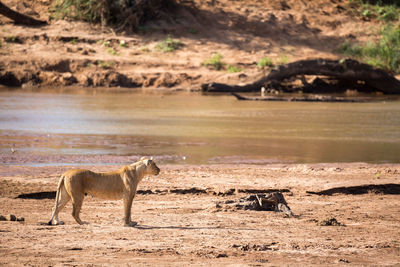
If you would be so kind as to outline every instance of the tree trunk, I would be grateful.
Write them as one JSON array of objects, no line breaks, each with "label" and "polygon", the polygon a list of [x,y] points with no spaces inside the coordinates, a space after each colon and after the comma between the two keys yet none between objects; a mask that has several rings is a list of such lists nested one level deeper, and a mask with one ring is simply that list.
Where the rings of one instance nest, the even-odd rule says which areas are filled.
[{"label": "tree trunk", "polygon": [[[305,75],[311,75],[327,77],[327,85],[331,79],[340,82],[337,84],[346,84],[347,87],[352,86],[359,91],[369,92],[373,90],[382,92],[386,94],[400,94],[400,81],[388,73],[384,71],[351,59],[341,60],[315,59],[313,60],[302,60],[280,66],[279,68],[270,72],[268,76],[263,77],[253,83],[242,86],[231,85],[215,83],[203,84],[201,89],[205,92],[259,92],[261,87],[270,88],[284,88],[283,82],[294,77],[301,77]],[[314,86],[317,92],[319,86]],[[319,92],[321,92],[323,87],[321,87]],[[305,87],[310,86],[305,84]]]},{"label": "tree trunk", "polygon": [[[275,101],[298,102],[331,102],[354,103],[359,103],[377,101],[377,99],[372,97],[340,97],[325,95],[315,95],[293,96],[272,96],[252,97],[248,97],[237,94],[238,93],[230,93],[238,99],[236,100],[251,101],[271,101],[269,102]],[[382,98],[379,99],[383,100]]]},{"label": "tree trunk", "polygon": [[37,20],[28,16],[21,14],[9,8],[0,1],[0,14],[1,14],[15,21],[15,23],[20,24],[35,26],[47,24],[47,22],[39,20]]}]

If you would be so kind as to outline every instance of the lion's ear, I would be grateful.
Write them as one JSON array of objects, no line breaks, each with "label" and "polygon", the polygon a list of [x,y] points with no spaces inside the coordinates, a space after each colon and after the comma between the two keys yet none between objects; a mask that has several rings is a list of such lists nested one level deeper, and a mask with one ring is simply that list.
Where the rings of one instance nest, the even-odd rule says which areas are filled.
[{"label": "lion's ear", "polygon": [[153,157],[151,157],[150,160],[153,161]]},{"label": "lion's ear", "polygon": [[142,161],[146,159],[146,157],[141,157],[140,161]]}]

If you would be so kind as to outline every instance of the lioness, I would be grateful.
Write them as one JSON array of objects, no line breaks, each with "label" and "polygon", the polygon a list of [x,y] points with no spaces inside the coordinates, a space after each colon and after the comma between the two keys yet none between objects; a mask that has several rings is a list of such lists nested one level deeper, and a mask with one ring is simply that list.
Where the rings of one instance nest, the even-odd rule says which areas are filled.
[{"label": "lioness", "polygon": [[61,175],[57,190],[55,206],[50,220],[47,224],[63,224],[58,219],[58,213],[62,210],[71,198],[73,206],[72,215],[78,224],[84,224],[79,217],[79,215],[85,194],[89,194],[96,197],[113,200],[123,199],[124,203],[124,218],[125,226],[134,226],[137,224],[131,221],[131,208],[133,199],[136,193],[138,184],[145,175],[158,175],[160,170],[152,159],[143,158],[134,164],[127,165],[116,171],[104,173],[96,173],[88,170],[78,169],[70,170]]}]

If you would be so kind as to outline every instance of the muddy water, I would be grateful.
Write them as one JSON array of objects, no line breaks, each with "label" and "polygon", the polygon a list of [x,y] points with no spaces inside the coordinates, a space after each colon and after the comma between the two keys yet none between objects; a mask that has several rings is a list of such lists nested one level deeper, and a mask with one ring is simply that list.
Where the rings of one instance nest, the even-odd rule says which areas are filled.
[{"label": "muddy water", "polygon": [[153,155],[166,162],[199,164],[208,163],[241,163],[296,162],[303,163],[326,162],[400,162],[400,101],[368,103],[311,103],[253,102],[239,101],[229,96],[203,96],[192,94],[159,95],[139,94],[59,94],[0,92],[0,150],[2,154],[11,153],[11,146],[16,153],[63,155],[77,154],[92,155]]}]

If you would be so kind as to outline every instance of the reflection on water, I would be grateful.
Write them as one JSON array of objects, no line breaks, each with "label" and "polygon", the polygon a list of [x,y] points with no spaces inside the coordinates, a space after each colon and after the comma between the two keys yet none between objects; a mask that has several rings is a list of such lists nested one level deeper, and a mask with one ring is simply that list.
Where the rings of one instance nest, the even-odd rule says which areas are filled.
[{"label": "reflection on water", "polygon": [[[122,94],[80,95],[48,94],[39,93],[31,94],[1,92],[0,97],[0,148],[3,153],[9,153],[11,145],[17,147],[19,151],[34,153],[69,154],[156,155],[170,162],[182,162],[185,156],[185,162],[196,164],[218,162],[252,162],[256,163],[275,162],[400,162],[400,101],[369,103],[302,103],[238,101],[231,96],[203,96],[190,94],[168,95]],[[24,143],[27,139],[31,141],[29,147]]]}]

